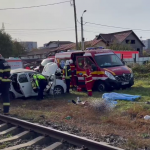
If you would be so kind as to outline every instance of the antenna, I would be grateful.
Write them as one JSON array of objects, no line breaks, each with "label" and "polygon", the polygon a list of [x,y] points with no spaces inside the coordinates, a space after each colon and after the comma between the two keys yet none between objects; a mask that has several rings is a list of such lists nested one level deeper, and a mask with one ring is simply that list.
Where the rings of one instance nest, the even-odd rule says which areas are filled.
[{"label": "antenna", "polygon": [[5,27],[3,22],[2,24],[2,32],[6,31],[5,30]]}]

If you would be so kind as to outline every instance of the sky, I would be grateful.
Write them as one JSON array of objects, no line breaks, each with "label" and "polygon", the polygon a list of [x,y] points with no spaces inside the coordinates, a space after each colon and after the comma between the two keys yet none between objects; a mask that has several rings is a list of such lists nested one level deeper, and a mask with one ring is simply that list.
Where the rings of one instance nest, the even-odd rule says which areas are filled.
[{"label": "sky", "polygon": [[[70,41],[75,42],[74,17],[74,12],[73,7],[68,0],[0,0],[0,29],[2,26],[3,21],[5,26],[5,31],[11,35],[12,39],[15,39],[19,41],[34,41],[38,43],[38,47],[42,46],[50,41]],[[97,34],[104,33],[109,33],[128,30],[132,28],[139,38],[142,37],[141,39],[150,39],[150,23],[149,17],[150,13],[149,5],[150,7],[150,0],[88,0],[76,0],[76,4],[78,24],[78,40],[81,41],[81,29],[80,18],[84,10],[87,10],[83,17],[84,23],[84,36],[86,41],[94,39]],[[25,9],[1,10],[4,8],[12,8],[33,6],[40,5],[52,4],[62,2],[67,1],[68,2],[55,5],[50,5],[46,7],[42,7]],[[115,27],[123,27],[121,28],[113,28]],[[134,30],[135,29],[143,29],[141,30]],[[108,25],[106,26],[102,26],[100,25]],[[113,27],[107,27],[109,26],[115,26]],[[143,31],[148,29],[149,31]],[[122,29],[126,27],[127,29]]]}]

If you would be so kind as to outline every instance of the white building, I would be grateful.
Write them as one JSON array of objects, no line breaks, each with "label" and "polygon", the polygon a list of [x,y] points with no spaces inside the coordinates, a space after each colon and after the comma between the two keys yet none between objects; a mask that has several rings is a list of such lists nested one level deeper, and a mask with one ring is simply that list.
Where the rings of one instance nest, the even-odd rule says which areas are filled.
[{"label": "white building", "polygon": [[146,50],[150,50],[150,39],[146,39],[148,40],[142,40],[142,41],[145,46],[143,49]]},{"label": "white building", "polygon": [[48,43],[44,44],[44,48],[56,48],[66,44],[71,44],[73,42],[67,41],[51,41]]},{"label": "white building", "polygon": [[28,52],[34,49],[37,49],[37,42],[28,41],[24,41],[19,43],[23,46],[24,46],[26,51]]}]

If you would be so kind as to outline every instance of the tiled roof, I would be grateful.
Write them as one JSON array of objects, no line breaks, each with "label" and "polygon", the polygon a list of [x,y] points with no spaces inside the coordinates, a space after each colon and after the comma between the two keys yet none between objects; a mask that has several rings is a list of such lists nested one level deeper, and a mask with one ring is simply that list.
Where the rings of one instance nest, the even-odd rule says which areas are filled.
[{"label": "tiled roof", "polygon": [[100,37],[104,40],[106,41],[104,42],[111,42],[115,39],[113,38],[117,39],[117,41],[121,43],[122,42],[133,32],[132,30],[128,30],[126,31],[118,32],[105,34],[101,34],[98,36],[97,37],[98,40]]},{"label": "tiled roof", "polygon": [[[75,49],[76,45],[76,43],[72,43],[70,44],[66,44],[59,47],[51,51],[51,52],[58,51],[62,51],[66,50]],[[85,42],[85,45],[95,46],[97,44],[101,41],[102,41],[101,38],[100,40],[96,40],[88,41]]]},{"label": "tiled roof", "polygon": [[34,50],[32,51],[27,53],[28,56],[33,55],[37,55],[46,54],[50,52],[52,50],[54,49],[52,49],[48,48],[50,49],[46,49]]},{"label": "tiled roof", "polygon": [[[51,48],[47,49],[35,50],[30,52],[27,54],[28,56],[33,55],[50,54],[52,52],[57,52],[61,51],[72,50],[76,48],[76,43],[69,43],[71,44],[66,44],[59,46],[61,47],[55,48],[53,48],[49,49]],[[101,38],[100,40],[94,40],[85,42],[85,45],[89,46],[87,45],[89,45],[93,47],[94,46],[100,42],[101,40],[102,42]]]},{"label": "tiled roof", "polygon": [[114,36],[120,43],[124,41],[132,32],[132,31],[128,32],[116,34],[114,34]]},{"label": "tiled roof", "polygon": [[47,45],[47,46],[52,43],[57,43],[62,45],[63,44],[69,44],[74,42],[68,41],[51,41],[45,44]]}]

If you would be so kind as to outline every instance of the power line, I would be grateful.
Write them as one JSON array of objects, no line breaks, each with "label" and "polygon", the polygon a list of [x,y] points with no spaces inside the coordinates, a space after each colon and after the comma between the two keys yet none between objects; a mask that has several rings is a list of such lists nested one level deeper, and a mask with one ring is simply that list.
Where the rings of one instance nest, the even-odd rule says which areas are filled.
[{"label": "power line", "polygon": [[84,22],[86,23],[96,25],[108,27],[113,28],[126,29],[133,30],[146,31],[150,31],[150,29],[145,30],[143,29],[134,29],[122,27],[115,26],[105,25],[96,23],[88,22]]},{"label": "power line", "polygon": [[42,5],[32,6],[25,7],[11,8],[2,8],[0,9],[1,11],[4,10],[10,10],[23,9],[36,8],[41,7],[45,7],[54,5],[66,3],[71,2],[69,1],[61,1],[63,2],[54,3]]},{"label": "power line", "polygon": [[33,28],[29,29],[7,29],[5,30],[12,31],[47,31],[51,30],[49,31],[55,30],[68,29],[75,29],[72,27],[68,27],[64,28],[58,28],[44,29],[40,28],[42,29],[31,29]]}]

